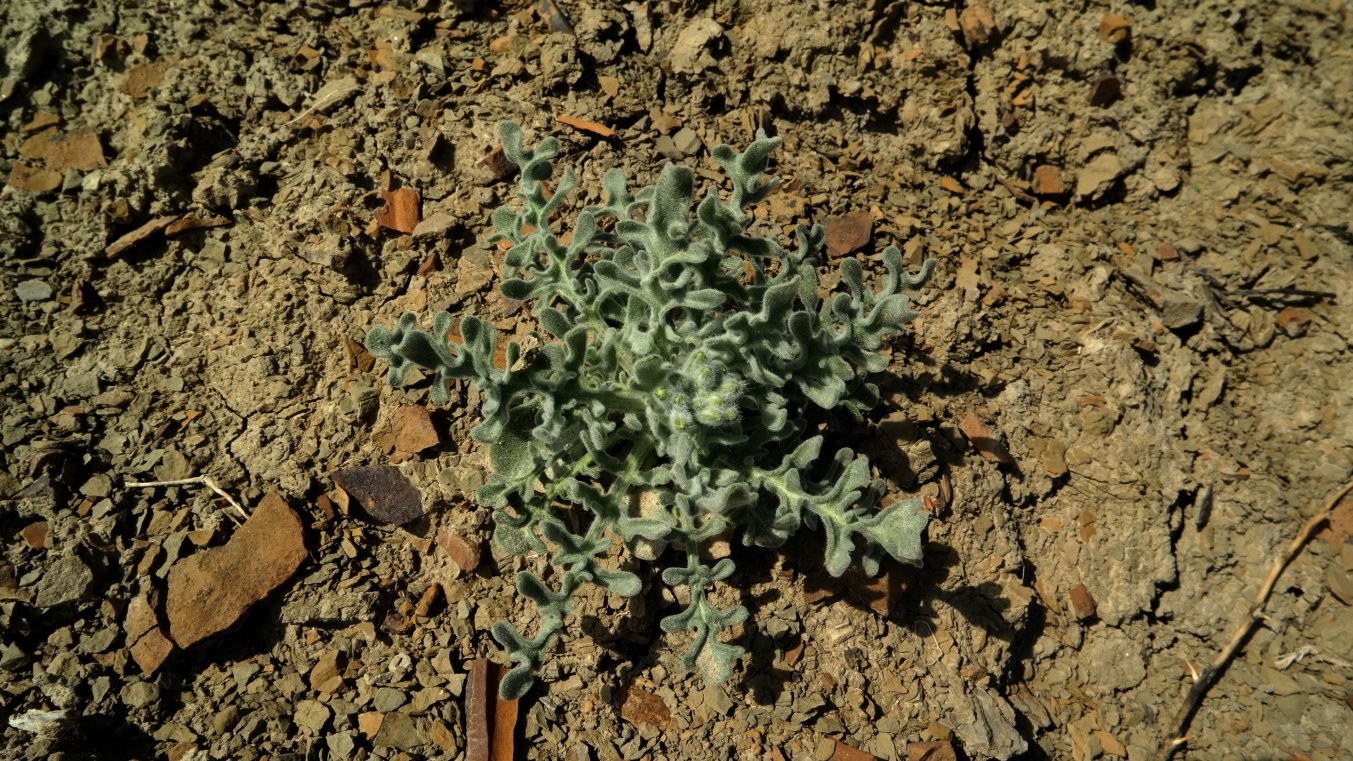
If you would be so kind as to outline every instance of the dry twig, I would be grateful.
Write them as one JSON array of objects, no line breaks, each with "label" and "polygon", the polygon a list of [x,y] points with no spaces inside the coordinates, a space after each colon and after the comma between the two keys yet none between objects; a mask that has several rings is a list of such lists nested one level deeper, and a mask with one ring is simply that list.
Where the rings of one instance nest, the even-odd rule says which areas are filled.
[{"label": "dry twig", "polygon": [[165,481],[137,482],[125,482],[125,487],[146,487],[192,485],[198,484],[206,486],[223,498],[247,521],[249,515],[238,502],[226,492],[210,476],[199,476],[191,478]]},{"label": "dry twig", "polygon": [[1353,479],[1338,488],[1323,504],[1322,509],[1305,522],[1284,553],[1276,559],[1250,607],[1247,618],[1238,627],[1228,643],[1211,665],[1196,674],[1194,683],[1176,715],[1174,725],[1169,735],[1157,749],[1158,758],[1167,761],[1188,742],[1186,733],[1207,693],[1229,666],[1264,617],[1263,611],[1281,574],[1345,497],[1353,490]]}]

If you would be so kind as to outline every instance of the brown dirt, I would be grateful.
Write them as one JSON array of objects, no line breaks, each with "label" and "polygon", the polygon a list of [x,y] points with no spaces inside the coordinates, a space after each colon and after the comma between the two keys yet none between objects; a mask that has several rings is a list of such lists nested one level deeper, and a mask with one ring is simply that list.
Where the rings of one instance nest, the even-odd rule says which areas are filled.
[{"label": "brown dirt", "polygon": [[[730,596],[754,611],[739,640],[751,651],[728,686],[708,687],[678,664],[679,645],[658,632],[659,586],[631,601],[588,595],[520,714],[517,748],[523,758],[660,759],[912,757],[928,750],[971,758],[1151,758],[1197,668],[1225,643],[1277,552],[1353,467],[1353,310],[1353,29],[1344,2],[996,3],[553,2],[573,29],[553,32],[535,3],[236,3],[55,2],[14,4],[0,23],[0,115],[5,121],[0,198],[0,715],[3,758],[457,758],[464,754],[466,676],[476,658],[502,659],[487,627],[502,616],[527,621],[509,580],[526,562],[490,552],[488,513],[467,500],[488,465],[468,437],[479,395],[462,387],[417,436],[392,429],[402,404],[423,402],[426,384],[391,390],[355,341],[406,309],[478,314],[518,337],[532,328],[495,293],[497,250],[481,242],[491,210],[513,193],[487,156],[500,118],[516,119],[532,138],[555,133],[588,189],[613,165],[645,183],[672,157],[711,170],[710,146],[746,143],[758,126],[785,138],[774,168],[788,183],[760,212],[767,226],[869,213],[868,258],[895,242],[913,263],[935,256],[942,269],[920,298],[913,340],[900,343],[865,450],[898,490],[936,498],[924,569],[886,582],[826,582],[807,552],[743,551]],[[1353,548],[1318,540],[1289,567],[1260,629],[1208,697],[1191,730],[1186,758],[1353,758]],[[299,573],[233,628],[144,674],[143,661],[172,566],[237,534],[232,508],[203,486],[125,486],[208,475],[252,510],[273,490],[302,518],[309,555]],[[394,464],[420,490],[428,516],[399,530],[378,524],[336,492],[330,474],[341,467]],[[460,561],[483,548],[477,570],[464,573],[437,536],[456,537]]]}]

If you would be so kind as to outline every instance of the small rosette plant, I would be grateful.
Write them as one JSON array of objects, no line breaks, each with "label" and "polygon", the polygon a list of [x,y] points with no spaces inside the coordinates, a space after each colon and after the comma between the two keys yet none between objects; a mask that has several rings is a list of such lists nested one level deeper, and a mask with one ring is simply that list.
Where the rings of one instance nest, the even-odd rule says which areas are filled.
[{"label": "small rosette plant", "polygon": [[534,635],[501,621],[491,631],[516,666],[499,683],[504,698],[522,696],[573,606],[574,593],[588,582],[625,597],[641,593],[642,578],[604,562],[617,538],[639,559],[655,560],[665,552],[680,558],[660,573],[681,604],[660,622],[664,631],[694,634],[682,661],[715,682],[726,681],[742,651],[724,634],[749,615],[744,606],[717,607],[710,593],[735,572],[733,559],[710,557],[712,541],[736,532],[744,544],[779,547],[804,524],[824,533],[826,571],[840,576],[857,550],[865,572],[876,573],[883,555],[918,565],[927,515],[916,498],[879,506],[886,484],[872,477],[867,459],[844,447],[819,464],[823,436],[807,434],[810,409],[840,410],[859,420],[880,398],[868,376],[885,370],[882,343],[914,317],[906,293],[928,279],[935,262],[927,260],[917,276],[908,275],[895,246],[882,252],[887,273],[877,290],[866,288],[863,267],[853,258],[839,264],[845,291],[820,300],[815,265],[825,242],[821,226],[798,225],[794,250],[752,233],[746,208],[763,200],[779,182],[763,176],[778,139],[759,135],[744,153],[720,145],[712,153],[732,181],[727,201],[713,188],[696,204],[693,170],[668,164],[653,185],[631,193],[620,170],[612,169],[603,177],[604,203],[583,207],[566,237],[553,220],[577,187],[576,175],[567,170],[552,193],[546,189],[559,144],[551,137],[528,149],[516,124],[500,124],[504,154],[520,167],[519,208],[498,208],[489,242],[506,242],[501,293],[526,304],[544,332],[536,355],[523,359],[518,343],[507,344],[504,367],[496,366],[493,326],[470,315],[460,319],[460,342],[450,339],[453,317],[437,313],[430,332],[419,330],[415,315],[404,313],[393,330],[376,327],[366,337],[370,352],[389,363],[389,381],[399,385],[408,366],[419,365],[431,376],[431,400],[444,404],[452,379],[467,378],[481,391],[483,420],[472,436],[489,444],[493,474],[475,498],[494,511],[494,541],[504,554],[546,553],[553,569],[546,580],[528,571],[518,574],[515,587],[540,610]]}]

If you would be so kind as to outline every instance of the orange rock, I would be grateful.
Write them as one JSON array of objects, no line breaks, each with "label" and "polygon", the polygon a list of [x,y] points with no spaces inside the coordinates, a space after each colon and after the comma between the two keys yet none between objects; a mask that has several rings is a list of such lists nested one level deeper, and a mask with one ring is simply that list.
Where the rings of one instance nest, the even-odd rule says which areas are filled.
[{"label": "orange rock", "polygon": [[191,230],[200,229],[207,229],[231,225],[231,220],[221,216],[199,217],[189,214],[173,222],[165,228],[164,233],[167,237],[172,237]]},{"label": "orange rock", "polygon": [[407,188],[394,189],[380,193],[386,205],[376,212],[376,221],[381,227],[410,235],[416,227],[419,220],[419,199],[417,193]]},{"label": "orange rock", "polygon": [[868,212],[862,211],[834,217],[829,217],[823,220],[823,225],[827,250],[832,257],[841,257],[859,250],[869,243],[872,235],[873,220]]},{"label": "orange rock", "polygon": [[1348,495],[1333,507],[1325,526],[1316,536],[1327,542],[1335,549],[1339,549],[1353,538],[1353,495]]},{"label": "orange rock", "polygon": [[428,409],[420,405],[403,405],[396,410],[392,424],[395,448],[402,453],[413,454],[437,446],[440,442],[438,433],[432,423]]},{"label": "orange rock", "polygon": [[1278,327],[1285,330],[1289,324],[1303,325],[1311,321],[1312,317],[1309,310],[1299,307],[1286,307],[1279,311],[1276,319]]},{"label": "orange rock", "polygon": [[445,529],[437,533],[437,544],[446,552],[461,571],[466,574],[473,572],[479,565],[481,558],[481,550],[477,544],[472,543],[455,533]]},{"label": "orange rock", "polygon": [[1044,164],[1035,168],[1033,177],[1032,190],[1036,195],[1049,196],[1062,195],[1067,189],[1057,167]]},{"label": "orange rock", "polygon": [[966,42],[970,45],[977,45],[986,42],[990,37],[996,26],[993,12],[985,0],[974,0],[960,13],[959,22]]},{"label": "orange rock", "polygon": [[436,602],[437,595],[441,588],[439,584],[431,584],[424,591],[414,609],[413,613],[416,618],[424,618],[428,616]]},{"label": "orange rock", "polygon": [[1121,79],[1113,75],[1104,75],[1093,81],[1089,98],[1090,104],[1094,106],[1106,106],[1118,100],[1122,93]]},{"label": "orange rock", "polygon": [[910,574],[904,566],[891,558],[882,561],[880,573],[873,577],[866,575],[858,565],[851,565],[844,577],[848,594],[853,598],[867,605],[881,616],[889,615],[905,593]]},{"label": "orange rock", "polygon": [[592,133],[606,139],[615,138],[617,133],[612,129],[596,122],[565,114],[560,114],[556,116],[556,121],[567,126],[580,130]]},{"label": "orange rock", "polygon": [[45,546],[49,531],[49,525],[47,521],[36,521],[24,527],[19,533],[31,549],[41,549]]},{"label": "orange rock", "polygon": [[253,606],[285,582],[299,567],[307,555],[302,524],[296,514],[280,496],[273,493],[263,499],[253,513],[224,546],[199,552],[174,564],[169,570],[166,612],[172,640],[183,648],[229,629]]},{"label": "orange rock", "polygon": [[518,171],[518,167],[505,156],[502,146],[495,146],[484,158],[481,162],[490,174],[492,180],[505,180],[511,177]]},{"label": "orange rock", "polygon": [[1014,461],[997,432],[992,429],[976,412],[971,412],[957,424],[959,429],[984,459],[999,464],[1008,464]]},{"label": "orange rock", "polygon": [[124,622],[124,629],[131,656],[146,676],[152,676],[174,650],[174,644],[165,635],[161,627],[152,597],[146,592],[132,599],[129,605]]},{"label": "orange rock", "polygon": [[152,88],[159,86],[169,66],[165,61],[138,65],[129,70],[123,81],[117,89],[125,94],[137,99],[145,97]]},{"label": "orange rock", "polygon": [[312,689],[322,695],[338,689],[342,684],[342,679],[340,665],[340,652],[336,650],[329,650],[322,654],[312,668],[308,676],[308,681]]},{"label": "orange rock", "polygon": [[106,166],[102,145],[97,134],[87,131],[72,133],[52,141],[46,148],[44,158],[48,169],[58,172],[71,168],[82,171],[86,171],[99,167]]},{"label": "orange rock", "polygon": [[646,723],[663,730],[667,729],[671,724],[671,711],[659,696],[636,687],[631,686],[622,689],[619,695],[619,711],[621,716],[633,724]]},{"label": "orange rock", "polygon": [[955,761],[956,756],[952,743],[944,741],[934,741],[930,742],[913,742],[907,744],[907,761]]},{"label": "orange rock", "polygon": [[1095,733],[1105,754],[1121,758],[1128,758],[1128,753],[1124,744],[1113,735],[1105,730],[1096,730]]},{"label": "orange rock", "polygon": [[60,187],[63,179],[62,174],[45,169],[32,166],[22,162],[16,162],[12,168],[7,180],[7,184],[20,190],[31,192],[48,192]]},{"label": "orange rock", "polygon": [[170,225],[179,219],[180,215],[172,214],[157,217],[150,220],[133,230],[121,236],[105,248],[105,255],[111,258],[115,257],[132,247],[158,233],[162,232]]},{"label": "orange rock", "polygon": [[358,723],[359,731],[369,739],[374,738],[379,731],[384,719],[384,714],[378,711],[370,711],[362,713],[358,717]]},{"label": "orange rock", "polygon": [[875,761],[876,757],[866,752],[853,747],[844,743],[839,740],[835,740],[835,748],[833,754],[829,757],[829,761]]},{"label": "orange rock", "polygon": [[439,720],[433,719],[428,726],[428,736],[433,742],[444,751],[450,753],[458,750],[458,743],[456,737],[445,723]]},{"label": "orange rock", "polygon": [[39,111],[34,115],[32,119],[21,127],[21,131],[28,133],[37,132],[56,125],[60,123],[60,116],[51,112]]},{"label": "orange rock", "polygon": [[1071,611],[1078,620],[1084,621],[1092,618],[1096,615],[1097,607],[1096,602],[1084,584],[1078,584],[1069,590],[1068,597]]},{"label": "orange rock", "polygon": [[1130,35],[1131,24],[1129,19],[1120,15],[1106,14],[1102,18],[1098,28],[1098,36],[1101,40],[1115,44],[1125,41]]}]

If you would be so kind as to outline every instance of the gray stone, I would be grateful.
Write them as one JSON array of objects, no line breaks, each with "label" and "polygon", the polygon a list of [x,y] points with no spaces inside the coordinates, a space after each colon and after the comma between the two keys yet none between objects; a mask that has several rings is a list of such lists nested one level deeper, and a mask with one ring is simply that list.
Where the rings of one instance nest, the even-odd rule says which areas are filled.
[{"label": "gray stone", "polygon": [[438,211],[426,217],[417,224],[412,234],[414,240],[418,241],[431,238],[446,238],[449,230],[459,225],[459,220],[453,215],[444,211]]},{"label": "gray stone", "polygon": [[80,493],[86,496],[100,498],[107,497],[111,493],[112,483],[110,477],[105,474],[96,474],[79,487]]},{"label": "gray stone", "polygon": [[224,735],[232,729],[239,721],[239,707],[230,705],[223,708],[214,714],[211,722],[213,730],[215,736],[219,737]]},{"label": "gray stone", "polygon": [[663,134],[657,138],[654,145],[656,151],[665,158],[674,161],[678,161],[685,157],[672,138]]},{"label": "gray stone", "polygon": [[673,137],[672,139],[676,149],[686,156],[696,155],[704,145],[698,135],[688,127],[682,127]]},{"label": "gray stone", "polygon": [[159,688],[154,682],[142,681],[137,681],[124,686],[120,692],[121,699],[124,704],[133,708],[140,708],[155,702],[159,697]]},{"label": "gray stone", "polygon": [[9,643],[0,653],[0,670],[9,671],[15,671],[24,666],[28,661],[28,655],[21,649],[17,643]]},{"label": "gray stone", "polygon": [[400,712],[386,714],[380,728],[373,741],[374,745],[389,747],[405,750],[411,750],[425,744],[425,736],[416,719],[408,714]]},{"label": "gray stone", "polygon": [[193,475],[193,465],[181,452],[174,448],[169,448],[164,453],[159,462],[153,469],[155,477],[159,480],[169,481],[186,479]]},{"label": "gray stone", "polygon": [[173,722],[169,722],[156,729],[152,735],[155,739],[165,742],[182,743],[190,743],[196,741],[196,734],[189,728],[181,723]]},{"label": "gray stone", "polygon": [[373,703],[374,708],[379,711],[386,713],[393,711],[404,705],[407,701],[407,697],[404,692],[394,688],[386,687],[381,687],[375,693]]},{"label": "gray stone", "polygon": [[462,695],[467,675],[463,674],[451,674],[446,679],[446,688],[452,697],[459,697]]},{"label": "gray stone", "polygon": [[1201,319],[1203,303],[1185,294],[1173,293],[1168,293],[1163,296],[1161,306],[1161,321],[1164,326],[1172,330],[1177,330],[1194,325]]},{"label": "gray stone", "polygon": [[1122,163],[1114,153],[1102,153],[1095,157],[1082,168],[1077,177],[1076,194],[1077,198],[1086,198],[1100,194],[1107,190],[1123,171]]},{"label": "gray stone", "polygon": [[331,756],[336,759],[341,759],[350,757],[354,750],[354,740],[350,733],[332,734],[325,738],[325,741]]},{"label": "gray stone", "polygon": [[1204,250],[1204,244],[1201,239],[1194,237],[1186,237],[1176,241],[1174,244],[1176,249],[1181,252],[1192,255],[1196,255],[1200,253]]},{"label": "gray stone", "polygon": [[306,690],[306,686],[305,682],[299,674],[293,672],[285,675],[280,678],[273,684],[276,691],[285,697],[291,698]]},{"label": "gray stone", "polygon": [[37,592],[35,603],[39,608],[49,608],[79,601],[87,596],[94,582],[93,570],[77,555],[72,553],[59,558],[51,565],[43,576]]},{"label": "gray stone", "polygon": [[322,732],[330,717],[330,711],[324,704],[317,700],[303,700],[297,703],[294,719],[296,726],[311,733],[318,734]]},{"label": "gray stone", "polygon": [[249,741],[265,728],[265,719],[256,713],[247,717],[236,732],[235,736],[244,741]]},{"label": "gray stone", "polygon": [[1279,697],[1276,702],[1278,710],[1291,724],[1295,725],[1300,722],[1309,700],[1308,696],[1301,694],[1293,694]]},{"label": "gray stone", "polygon": [[78,335],[66,332],[54,331],[50,334],[51,345],[54,353],[58,359],[66,359],[75,353],[81,346],[82,342]]},{"label": "gray stone", "polygon": [[1146,670],[1140,644],[1118,628],[1097,628],[1087,634],[1085,643],[1082,648],[1082,664],[1096,664],[1093,673],[1084,675],[1091,694],[1108,695],[1115,691],[1127,690],[1141,683],[1146,678]]},{"label": "gray stone", "polygon": [[96,372],[91,371],[73,374],[66,377],[62,385],[65,392],[75,398],[88,398],[96,396],[101,392],[99,376]]},{"label": "gray stone", "polygon": [[715,64],[709,50],[723,35],[723,29],[718,22],[707,16],[702,16],[693,20],[681,31],[669,52],[667,61],[673,71],[688,73],[697,73]]},{"label": "gray stone", "polygon": [[449,694],[447,690],[439,687],[429,687],[420,690],[414,693],[411,703],[411,709],[413,713],[421,713],[436,704],[448,698]]},{"label": "gray stone", "polygon": [[1344,604],[1353,606],[1353,576],[1343,569],[1340,560],[1335,559],[1328,566],[1326,572],[1326,581],[1332,594]]},{"label": "gray stone", "polygon": [[90,689],[92,702],[96,704],[101,702],[111,689],[111,678],[107,676],[101,676],[94,679],[90,684]]},{"label": "gray stone", "polygon": [[49,676],[65,678],[74,678],[79,676],[83,670],[79,657],[73,650],[62,650],[51,657],[44,667]]},{"label": "gray stone", "polygon": [[703,691],[704,702],[715,713],[721,715],[727,714],[733,707],[734,703],[724,687],[720,685],[711,684],[706,686]]},{"label": "gray stone", "polygon": [[954,731],[963,744],[963,748],[975,756],[1002,759],[1008,759],[1027,750],[1027,742],[1016,729],[1014,709],[1003,697],[979,686],[958,699],[954,714]]},{"label": "gray stone", "polygon": [[255,662],[250,661],[234,664],[231,670],[236,683],[236,688],[242,692],[246,690],[250,679],[259,672],[261,667]]},{"label": "gray stone", "polygon": [[34,279],[21,282],[13,289],[20,300],[26,302],[44,301],[51,298],[53,291],[52,287],[43,281]]},{"label": "gray stone", "polygon": [[[358,708],[357,704],[349,700],[338,698],[330,698],[326,703],[332,712],[338,717],[351,717],[358,712]],[[355,722],[355,719],[350,720]]]}]

